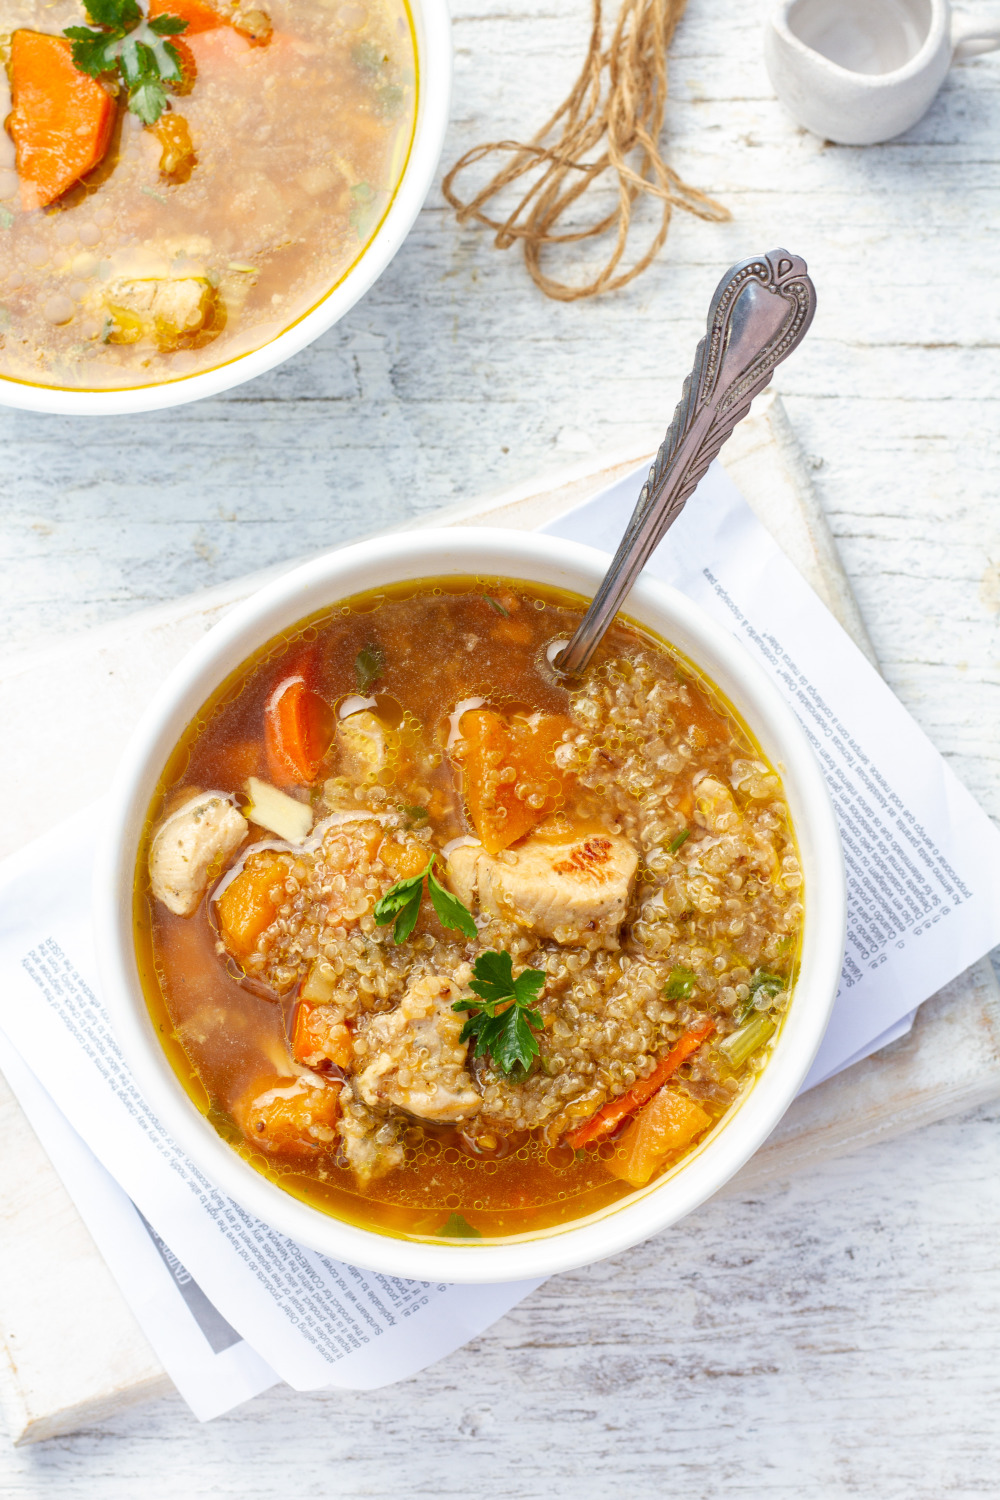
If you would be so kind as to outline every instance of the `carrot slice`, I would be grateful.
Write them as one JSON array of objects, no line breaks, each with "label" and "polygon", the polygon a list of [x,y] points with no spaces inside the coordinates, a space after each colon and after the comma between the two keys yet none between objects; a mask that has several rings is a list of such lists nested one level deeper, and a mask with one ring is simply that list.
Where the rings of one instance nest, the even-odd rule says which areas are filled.
[{"label": "carrot slice", "polygon": [[20,28],[11,37],[10,62],[12,109],[6,124],[15,145],[22,206],[26,211],[52,203],[100,163],[108,148],[115,118],[115,103],[99,82],[78,70],[73,63],[70,40]]},{"label": "carrot slice", "polygon": [[284,676],[274,688],[265,705],[265,746],[270,774],[278,785],[311,784],[316,778],[332,740],[334,725],[333,711],[323,698],[311,689],[307,681],[308,667]]},{"label": "carrot slice", "polygon": [[182,35],[187,37],[225,26],[230,24],[229,19],[217,11],[203,0],[149,0],[148,15],[150,19],[167,14],[188,22],[187,29]]},{"label": "carrot slice", "polygon": [[715,1029],[715,1021],[709,1018],[682,1036],[648,1077],[636,1083],[628,1092],[611,1100],[586,1122],[566,1135],[565,1140],[575,1149],[602,1139],[613,1132],[619,1123],[646,1103],[696,1050]]},{"label": "carrot slice", "polygon": [[663,1088],[639,1111],[616,1144],[618,1150],[603,1164],[609,1173],[637,1187],[644,1185],[672,1154],[682,1150],[713,1122],[710,1115],[678,1089]]},{"label": "carrot slice", "polygon": [[[565,776],[553,761],[553,752],[571,720],[560,715],[542,715],[535,724],[511,722],[490,709],[474,709],[464,713],[459,726],[462,738],[459,753],[463,776],[463,792],[471,820],[487,852],[494,855],[520,839],[555,808],[565,788]],[[513,781],[502,777],[513,771]]]}]

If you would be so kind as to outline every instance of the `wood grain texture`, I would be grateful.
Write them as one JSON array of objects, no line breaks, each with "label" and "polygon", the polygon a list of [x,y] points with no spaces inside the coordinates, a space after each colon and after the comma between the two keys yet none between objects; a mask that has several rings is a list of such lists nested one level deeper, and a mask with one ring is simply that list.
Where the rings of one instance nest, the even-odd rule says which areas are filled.
[{"label": "wood grain texture", "polygon": [[[760,57],[760,22],[771,0],[691,0],[671,57],[673,165],[733,209],[733,223],[714,227],[677,217],[663,260],[624,294],[589,304],[552,305],[533,290],[513,252],[498,254],[476,230],[457,230],[436,192],[386,276],[350,316],[283,369],[211,403],[119,424],[0,413],[5,482],[0,497],[0,641],[25,648],[564,463],[609,448],[643,451],[660,439],[721,270],[745,254],[783,242],[807,258],[821,297],[813,332],[777,379],[888,680],[982,803],[1000,815],[1000,517],[994,501],[1000,433],[996,356],[1000,335],[994,264],[1000,215],[1000,63],[987,56],[954,69],[929,116],[901,141],[866,150],[830,147],[795,129],[772,96]],[[503,1497],[646,1495],[947,1500],[996,1495],[1000,1206],[996,1110],[989,1106],[761,1191],[716,1201],[665,1237],[602,1266],[553,1281],[480,1340],[417,1380],[373,1396],[268,1394],[233,1416],[199,1429],[173,1397],[33,1450],[0,1452],[0,1492],[17,1500],[132,1500],[136,1496],[467,1496],[487,1485]],[[586,47],[584,7],[562,0],[537,6],[457,0],[456,91],[446,161],[474,143],[529,128],[566,89]],[[1000,15],[996,0],[977,0],[977,14]]]}]

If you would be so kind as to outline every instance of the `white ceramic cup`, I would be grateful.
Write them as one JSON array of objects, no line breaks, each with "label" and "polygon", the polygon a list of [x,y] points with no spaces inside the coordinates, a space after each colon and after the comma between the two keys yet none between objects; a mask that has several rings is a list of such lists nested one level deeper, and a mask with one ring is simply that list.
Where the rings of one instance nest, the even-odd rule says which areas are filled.
[{"label": "white ceramic cup", "polygon": [[815,134],[839,144],[863,145],[886,141],[908,130],[924,115],[936,95],[953,61],[1000,48],[1000,23],[952,17],[948,0],[780,0],[765,29],[765,61],[775,92],[795,119]]},{"label": "white ceramic cup", "polygon": [[0,404],[32,411],[66,415],[105,416],[136,413],[181,405],[229,389],[269,370],[304,348],[345,315],[378,279],[404,241],[425,200],[436,173],[449,117],[452,74],[452,41],[448,0],[409,0],[416,35],[419,87],[413,142],[404,173],[388,211],[373,240],[346,276],[307,314],[265,345],[207,371],[142,387],[91,391],[53,388],[0,377]]},{"label": "white ceramic cup", "polygon": [[160,1046],[142,994],[133,946],[132,897],[137,847],[162,768],[180,736],[222,680],[268,640],[310,614],[353,594],[395,582],[446,575],[495,575],[541,582],[592,596],[609,565],[606,553],[541,534],[476,528],[393,534],[324,555],[284,575],[232,610],[173,671],[143,716],[115,778],[111,809],[95,872],[95,923],[102,992],[135,1080],[162,1122],[205,1175],[252,1213],[299,1242],[339,1259],[388,1274],[435,1281],[492,1282],[551,1274],[611,1255],[671,1225],[717,1191],[766,1139],[801,1086],[823,1036],[839,983],[845,935],[845,880],[838,828],[824,779],[801,727],[775,687],[737,641],[679,592],[643,576],[627,599],[627,612],[697,663],[736,707],[781,775],[799,846],[804,878],[806,915],[799,977],[770,1062],[744,1100],[675,1171],[590,1219],[498,1244],[425,1244],[383,1235],[338,1220],[285,1193],[235,1153],[191,1103]]}]

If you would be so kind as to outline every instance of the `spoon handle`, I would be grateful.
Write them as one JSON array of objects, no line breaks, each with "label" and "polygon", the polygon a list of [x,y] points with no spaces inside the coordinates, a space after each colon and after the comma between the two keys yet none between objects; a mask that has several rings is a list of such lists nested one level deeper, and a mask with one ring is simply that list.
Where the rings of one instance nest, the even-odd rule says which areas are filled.
[{"label": "spoon handle", "polygon": [[573,637],[553,663],[560,675],[574,676],[583,671],[641,571],[737,423],[746,415],[754,397],[768,385],[774,370],[800,343],[812,321],[817,297],[804,260],[781,249],[733,265],[720,282],[709,309],[706,335],[698,345],[693,369],[684,384],[682,398],[638,498],[636,507],[607,574]]}]

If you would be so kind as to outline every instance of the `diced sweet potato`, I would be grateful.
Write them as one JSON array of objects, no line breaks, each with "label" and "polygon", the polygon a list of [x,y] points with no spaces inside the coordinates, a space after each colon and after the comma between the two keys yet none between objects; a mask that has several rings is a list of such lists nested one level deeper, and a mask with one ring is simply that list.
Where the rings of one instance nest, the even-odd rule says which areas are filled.
[{"label": "diced sweet potato", "polygon": [[274,1077],[256,1080],[233,1107],[233,1116],[248,1141],[269,1154],[298,1157],[314,1156],[329,1150],[336,1137],[340,1087],[335,1081],[321,1086],[304,1077]]},{"label": "diced sweet potato", "polygon": [[297,1007],[292,1040],[292,1052],[297,1061],[314,1069],[327,1061],[345,1069],[349,1068],[353,1055],[353,1039],[339,1008],[333,1005],[313,1002],[303,998]]},{"label": "diced sweet potato", "polygon": [[524,836],[557,806],[565,788],[566,776],[556,765],[552,755],[570,721],[559,714],[535,715],[531,721],[508,721],[490,709],[474,709],[463,714],[459,727],[462,736],[457,753],[463,771],[463,791],[470,819],[487,852],[494,855]]},{"label": "diced sweet potato", "polygon": [[26,211],[52,203],[100,163],[110,142],[115,116],[115,103],[100,83],[74,67],[70,40],[25,29],[14,30],[10,46],[10,70],[12,110],[5,124],[15,145],[22,206]]},{"label": "diced sweet potato", "polygon": [[678,1088],[663,1088],[640,1111],[618,1141],[615,1155],[604,1162],[609,1173],[637,1187],[644,1185],[672,1154],[685,1148],[711,1124],[711,1116]]},{"label": "diced sweet potato", "polygon": [[277,907],[272,893],[280,881],[278,862],[272,854],[263,852],[251,856],[241,873],[227,886],[217,904],[218,921],[223,939],[228,949],[238,957],[245,957],[252,953],[260,936],[275,919]]}]

